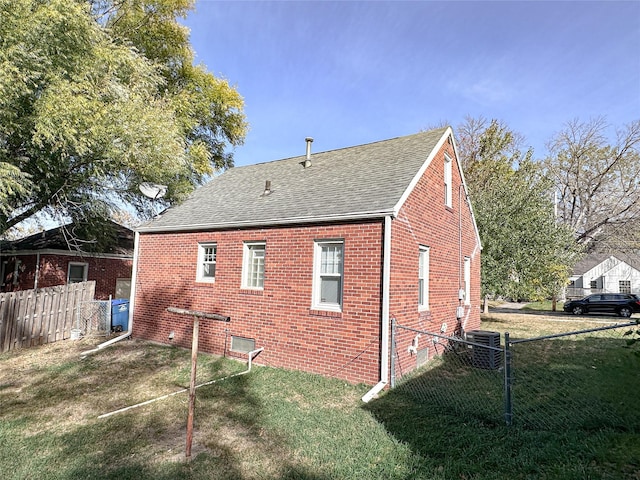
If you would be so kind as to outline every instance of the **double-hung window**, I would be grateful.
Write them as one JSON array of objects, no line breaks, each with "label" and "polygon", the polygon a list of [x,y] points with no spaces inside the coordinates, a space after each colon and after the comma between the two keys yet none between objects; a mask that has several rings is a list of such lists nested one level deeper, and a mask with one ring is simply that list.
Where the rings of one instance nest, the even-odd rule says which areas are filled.
[{"label": "double-hung window", "polygon": [[445,154],[444,167],[444,201],[446,206],[450,208],[452,207],[452,161],[450,157]]},{"label": "double-hung window", "polygon": [[430,249],[429,247],[421,246],[419,250],[419,261],[418,284],[418,301],[419,309],[426,310],[429,308],[429,260]]},{"label": "double-hung window", "polygon": [[197,281],[202,282],[214,282],[215,280],[216,263],[217,245],[214,243],[200,243],[198,249],[198,258]]},{"label": "double-hung window", "polygon": [[319,241],[315,242],[313,287],[312,304],[313,308],[340,312],[342,308],[343,268],[343,257],[344,243],[342,240],[336,241]]},{"label": "double-hung window", "polygon": [[264,289],[264,284],[265,252],[266,246],[266,242],[245,242],[244,245],[242,283],[242,288],[253,289]]}]

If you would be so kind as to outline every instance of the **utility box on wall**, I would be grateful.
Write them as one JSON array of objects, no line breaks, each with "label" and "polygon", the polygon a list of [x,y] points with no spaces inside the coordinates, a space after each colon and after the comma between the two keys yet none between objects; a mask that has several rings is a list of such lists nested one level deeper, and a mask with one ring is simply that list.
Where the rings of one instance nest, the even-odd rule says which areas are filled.
[{"label": "utility box on wall", "polygon": [[490,369],[498,369],[501,365],[500,333],[491,331],[473,330],[467,332],[466,337],[468,341],[473,343],[472,347],[472,365],[479,368]]}]

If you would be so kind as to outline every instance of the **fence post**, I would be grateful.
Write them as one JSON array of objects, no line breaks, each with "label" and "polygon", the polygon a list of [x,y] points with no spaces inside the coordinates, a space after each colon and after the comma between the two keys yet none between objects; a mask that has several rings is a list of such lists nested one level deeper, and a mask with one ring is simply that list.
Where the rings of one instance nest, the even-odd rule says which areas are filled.
[{"label": "fence post", "polygon": [[509,332],[505,332],[504,361],[504,385],[505,391],[504,395],[505,407],[505,411],[504,415],[506,424],[509,427],[512,423],[513,410],[512,401],[512,391],[511,356]]},{"label": "fence post", "polygon": [[391,319],[391,349],[390,370],[391,368],[390,377],[390,387],[395,389],[396,373],[395,375],[396,357],[396,346],[395,342],[396,336],[396,320],[393,316]]}]

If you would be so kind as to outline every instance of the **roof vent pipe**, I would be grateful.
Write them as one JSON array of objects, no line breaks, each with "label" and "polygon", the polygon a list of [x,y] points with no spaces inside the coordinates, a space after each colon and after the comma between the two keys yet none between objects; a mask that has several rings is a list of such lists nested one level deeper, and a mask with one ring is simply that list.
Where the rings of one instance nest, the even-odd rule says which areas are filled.
[{"label": "roof vent pipe", "polygon": [[265,188],[263,194],[265,196],[271,194],[271,182],[270,180],[266,180],[265,183]]},{"label": "roof vent pipe", "polygon": [[306,144],[306,158],[304,164],[304,168],[307,168],[311,166],[311,143],[313,142],[313,138],[311,137],[307,137],[305,138]]}]

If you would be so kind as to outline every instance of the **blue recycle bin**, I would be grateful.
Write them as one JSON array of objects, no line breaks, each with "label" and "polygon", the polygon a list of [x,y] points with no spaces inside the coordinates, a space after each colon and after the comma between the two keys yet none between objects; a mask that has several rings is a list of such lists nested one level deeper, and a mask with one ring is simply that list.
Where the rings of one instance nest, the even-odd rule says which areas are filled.
[{"label": "blue recycle bin", "polygon": [[126,331],[128,327],[129,315],[129,299],[115,299],[111,301],[111,332],[119,332]]}]

